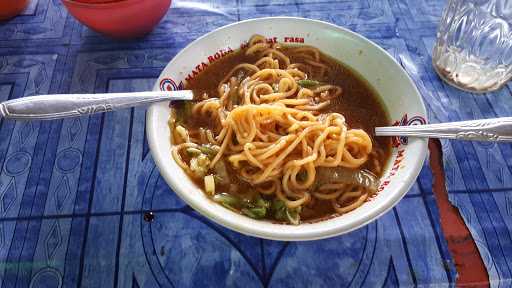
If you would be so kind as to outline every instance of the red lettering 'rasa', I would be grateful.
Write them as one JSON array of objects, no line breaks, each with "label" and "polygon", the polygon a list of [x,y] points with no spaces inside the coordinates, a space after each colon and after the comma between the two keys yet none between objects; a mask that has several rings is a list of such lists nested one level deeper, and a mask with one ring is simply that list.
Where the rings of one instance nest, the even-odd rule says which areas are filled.
[{"label": "red lettering 'rasa'", "polygon": [[300,37],[284,37],[284,42],[293,43],[304,43],[304,38]]}]

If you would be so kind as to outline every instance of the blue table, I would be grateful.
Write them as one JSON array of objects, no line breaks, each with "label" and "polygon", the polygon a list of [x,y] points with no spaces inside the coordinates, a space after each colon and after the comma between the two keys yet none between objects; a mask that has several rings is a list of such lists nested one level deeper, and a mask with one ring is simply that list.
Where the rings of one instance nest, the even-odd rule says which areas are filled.
[{"label": "blue table", "polygon": [[[242,235],[218,226],[195,212],[175,196],[160,176],[150,155],[145,137],[145,111],[141,107],[130,110],[79,118],[47,122],[19,122],[0,119],[0,282],[3,287],[271,287],[412,286],[454,286],[461,268],[455,265],[449,245],[452,231],[441,228],[438,194],[433,194],[433,175],[427,161],[416,184],[396,207],[373,223],[344,236],[313,242],[291,243],[263,240]],[[300,0],[290,4],[284,0],[265,1],[247,0],[197,1],[175,1],[164,19],[152,34],[139,41],[118,42],[104,38],[81,25],[69,15],[59,0],[33,0],[30,6],[21,16],[0,25],[0,101],[38,94],[58,93],[139,91],[151,89],[162,68],[184,46],[201,35],[223,25],[249,18],[278,15],[298,16],[328,21],[351,29],[371,39],[389,51],[413,78],[425,99],[431,122],[511,115],[512,108],[511,87],[507,87],[499,92],[478,96],[455,90],[441,82],[431,67],[430,51],[435,37],[435,31],[444,3],[439,0],[364,0],[358,1]],[[485,263],[488,280],[492,285],[509,284],[512,278],[512,245],[510,229],[512,225],[512,146],[508,145],[454,142],[444,142],[442,147],[448,195],[461,214],[471,234],[468,239],[478,247],[480,254],[473,255]]]}]

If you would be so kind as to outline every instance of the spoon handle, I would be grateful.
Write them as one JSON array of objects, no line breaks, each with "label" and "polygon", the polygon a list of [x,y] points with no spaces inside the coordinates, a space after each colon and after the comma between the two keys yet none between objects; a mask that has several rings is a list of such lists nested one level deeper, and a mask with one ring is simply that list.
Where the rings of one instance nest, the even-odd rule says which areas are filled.
[{"label": "spoon handle", "polygon": [[180,91],[153,91],[143,92],[121,93],[87,94],[65,94],[49,95],[31,96],[7,101],[0,103],[0,116],[11,119],[26,120],[48,120],[64,118],[117,110],[161,101],[184,100],[192,100],[194,94],[189,90],[182,90]]},{"label": "spoon handle", "polygon": [[485,119],[470,121],[466,121],[446,123],[422,125],[403,126],[383,127],[379,127],[375,128],[375,136],[402,136],[419,137],[442,138],[462,140],[484,141],[507,142],[512,142],[512,117],[502,117],[504,118]]}]

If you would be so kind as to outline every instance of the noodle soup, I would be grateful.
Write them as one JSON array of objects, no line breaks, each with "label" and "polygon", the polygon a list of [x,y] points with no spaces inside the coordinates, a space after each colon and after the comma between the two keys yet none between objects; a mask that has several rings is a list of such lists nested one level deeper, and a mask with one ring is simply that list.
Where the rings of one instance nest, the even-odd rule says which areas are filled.
[{"label": "noodle soup", "polygon": [[390,125],[390,121],[373,88],[354,71],[310,46],[288,46],[266,42],[264,37],[257,35],[250,39],[248,47],[234,52],[211,64],[185,87],[194,91],[195,101],[173,103],[169,124],[172,132],[173,156],[176,162],[205,193],[221,205],[252,218],[295,224],[305,221],[316,221],[343,214],[359,207],[376,193],[379,178],[390,155],[391,146],[389,138],[373,138],[373,127]]}]

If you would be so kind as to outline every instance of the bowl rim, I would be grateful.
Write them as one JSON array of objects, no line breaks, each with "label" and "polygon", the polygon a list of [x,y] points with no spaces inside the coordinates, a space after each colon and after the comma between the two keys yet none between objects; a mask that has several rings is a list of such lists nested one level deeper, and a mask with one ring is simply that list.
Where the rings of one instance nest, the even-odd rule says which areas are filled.
[{"label": "bowl rim", "polygon": [[[417,139],[419,144],[419,153],[415,156],[417,160],[413,162],[408,170],[412,171],[406,181],[383,203],[370,211],[362,217],[350,222],[350,227],[346,229],[347,224],[330,227],[322,227],[322,224],[343,216],[339,216],[313,223],[302,223],[296,227],[308,225],[314,226],[315,229],[305,229],[308,231],[287,231],[283,232],[278,229],[261,230],[225,216],[229,213],[216,214],[208,212],[202,200],[198,201],[186,193],[176,192],[180,190],[176,183],[180,182],[161,169],[164,161],[170,161],[159,156],[156,142],[159,136],[152,122],[155,118],[157,103],[150,106],[146,115],[146,134],[151,154],[162,177],[174,192],[196,211],[216,223],[243,234],[271,240],[292,241],[308,241],[328,238],[347,233],[362,227],[378,218],[393,208],[407,193],[414,184],[422,168],[428,152],[427,139]],[[419,90],[409,75],[397,61],[385,50],[372,41],[362,35],[340,26],[324,21],[299,17],[279,16],[277,17],[268,17],[254,18],[232,23],[218,28],[199,37],[180,50],[169,62],[159,76],[159,80],[168,66],[173,60],[181,57],[188,49],[204,39],[225,29],[250,22],[281,20],[287,20],[304,21],[328,26],[342,31],[356,38],[362,39],[371,47],[378,50],[400,68],[405,77],[405,81],[409,82],[419,101],[415,101],[419,105],[419,109],[428,122],[426,108]],[[284,225],[267,222],[269,226],[274,228]],[[247,217],[249,221],[263,222]],[[158,81],[154,87],[158,87]]]}]

